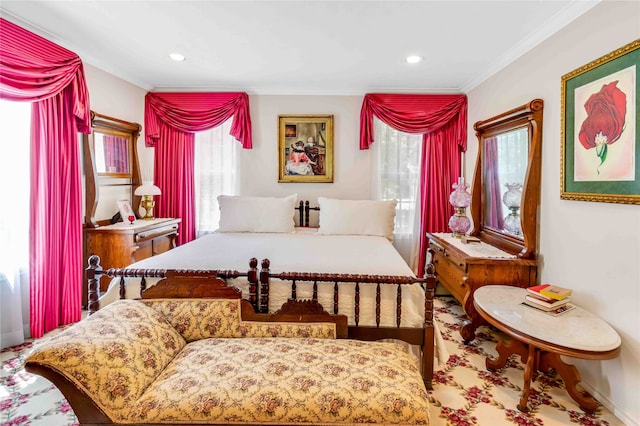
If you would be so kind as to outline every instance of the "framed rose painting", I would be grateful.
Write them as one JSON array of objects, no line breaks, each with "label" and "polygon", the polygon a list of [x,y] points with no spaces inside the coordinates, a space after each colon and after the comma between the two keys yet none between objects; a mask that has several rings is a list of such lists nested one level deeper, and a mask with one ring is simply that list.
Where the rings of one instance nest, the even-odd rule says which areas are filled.
[{"label": "framed rose painting", "polygon": [[640,80],[640,40],[636,40],[562,77],[561,199],[634,204],[640,204],[640,101],[638,87]]}]

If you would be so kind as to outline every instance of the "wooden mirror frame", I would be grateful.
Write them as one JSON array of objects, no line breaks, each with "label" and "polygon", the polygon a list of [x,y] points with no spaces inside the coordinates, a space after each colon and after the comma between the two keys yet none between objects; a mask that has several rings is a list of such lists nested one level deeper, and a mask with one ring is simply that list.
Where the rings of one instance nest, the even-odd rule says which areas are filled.
[{"label": "wooden mirror frame", "polygon": [[[130,133],[124,133],[116,130],[106,129],[97,126],[93,129],[91,139],[93,146],[93,152],[95,156],[95,163],[97,176],[105,176],[129,179],[132,177],[132,137]],[[105,140],[107,136],[111,136],[113,138],[118,138],[126,141],[126,165],[123,165],[126,170],[105,170],[101,171],[100,168],[106,169],[107,156],[106,152],[109,148],[105,144],[112,141]],[[102,163],[100,160],[99,140],[99,136],[102,136]]]},{"label": "wooden mirror frame", "polygon": [[[483,241],[509,253],[514,254],[523,259],[535,259],[537,250],[538,226],[538,210],[540,199],[541,171],[541,152],[542,134],[543,100],[535,99],[528,103],[486,120],[475,122],[474,127],[479,145],[472,190],[472,202],[470,208],[474,226],[471,235],[479,238]],[[484,227],[485,219],[485,200],[484,145],[484,139],[490,137],[526,126],[528,128],[529,146],[528,161],[523,183],[520,213],[520,218],[522,230],[522,238],[490,228]]]},{"label": "wooden mirror frame", "polygon": [[[95,218],[95,214],[99,198],[99,187],[107,185],[123,185],[130,186],[132,205],[139,205],[140,196],[135,196],[134,189],[141,184],[141,180],[137,152],[137,140],[141,131],[141,125],[114,118],[91,111],[92,133],[83,135],[83,147],[84,153],[83,164],[85,175],[85,227],[95,228],[99,226]],[[96,165],[93,139],[95,131],[129,136],[131,146],[130,155],[130,166],[131,174],[126,176],[106,173],[98,175]],[[110,183],[111,179],[115,183]]]}]

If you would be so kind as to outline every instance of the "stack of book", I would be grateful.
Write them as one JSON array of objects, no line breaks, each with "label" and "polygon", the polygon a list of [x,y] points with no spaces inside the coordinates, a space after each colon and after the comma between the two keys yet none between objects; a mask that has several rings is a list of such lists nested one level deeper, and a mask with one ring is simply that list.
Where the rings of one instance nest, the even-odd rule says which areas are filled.
[{"label": "stack of book", "polygon": [[553,315],[558,315],[574,308],[574,305],[569,303],[572,290],[554,285],[546,284],[539,285],[527,288],[527,292],[523,303],[529,306],[543,311]]}]

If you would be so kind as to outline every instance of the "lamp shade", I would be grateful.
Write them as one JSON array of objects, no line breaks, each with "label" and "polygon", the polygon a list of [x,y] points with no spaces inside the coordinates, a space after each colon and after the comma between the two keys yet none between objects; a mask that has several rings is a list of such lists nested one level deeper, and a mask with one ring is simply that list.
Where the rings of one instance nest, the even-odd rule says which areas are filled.
[{"label": "lamp shade", "polygon": [[160,195],[161,191],[159,187],[154,185],[152,181],[143,181],[143,184],[135,189],[134,194],[137,195],[141,196],[148,195]]}]

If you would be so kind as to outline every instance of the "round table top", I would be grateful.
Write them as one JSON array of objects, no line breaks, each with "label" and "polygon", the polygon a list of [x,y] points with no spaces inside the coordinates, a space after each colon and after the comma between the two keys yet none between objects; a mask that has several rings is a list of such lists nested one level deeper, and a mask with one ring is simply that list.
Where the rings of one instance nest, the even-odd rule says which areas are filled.
[{"label": "round table top", "polygon": [[554,316],[523,304],[527,289],[501,285],[488,285],[479,288],[474,293],[474,301],[477,307],[501,323],[510,328],[539,340],[563,347],[584,351],[601,352],[610,351],[620,347],[621,339],[619,335],[613,328],[600,318],[577,306],[573,309],[558,316]]}]

